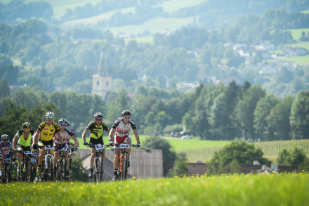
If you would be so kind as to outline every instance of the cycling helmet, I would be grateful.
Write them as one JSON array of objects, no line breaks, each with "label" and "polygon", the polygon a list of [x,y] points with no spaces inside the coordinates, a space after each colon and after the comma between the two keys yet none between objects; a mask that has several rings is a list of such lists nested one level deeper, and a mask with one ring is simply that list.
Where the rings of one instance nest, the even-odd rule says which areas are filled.
[{"label": "cycling helmet", "polygon": [[131,112],[128,110],[123,110],[122,112],[122,116],[131,116]]},{"label": "cycling helmet", "polygon": [[8,140],[8,135],[7,134],[3,134],[2,136],[1,134],[1,141]]},{"label": "cycling helmet", "polygon": [[45,118],[48,119],[53,119],[55,116],[54,112],[48,112],[45,114]]},{"label": "cycling helmet", "polygon": [[70,126],[70,123],[66,120],[62,118],[58,120],[58,124],[61,126]]},{"label": "cycling helmet", "polygon": [[94,114],[94,118],[99,120],[103,118],[103,114],[100,112],[98,112]]},{"label": "cycling helmet", "polygon": [[22,127],[23,129],[28,128],[30,128],[30,123],[28,122],[24,122],[22,125]]}]

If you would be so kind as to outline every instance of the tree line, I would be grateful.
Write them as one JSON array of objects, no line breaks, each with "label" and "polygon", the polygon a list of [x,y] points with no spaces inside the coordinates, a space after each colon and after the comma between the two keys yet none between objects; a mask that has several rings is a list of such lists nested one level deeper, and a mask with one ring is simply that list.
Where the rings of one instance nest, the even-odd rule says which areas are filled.
[{"label": "tree line", "polygon": [[49,93],[28,87],[11,90],[6,81],[1,81],[0,118],[1,123],[0,131],[12,135],[23,121],[32,121],[34,128],[42,119],[43,113],[49,109],[55,111],[58,118],[63,117],[72,122],[76,131],[81,132],[97,110],[104,113],[105,120],[109,125],[120,115],[122,110],[127,109],[132,110],[133,118],[141,134],[168,135],[182,131],[204,139],[221,140],[245,139],[254,140],[304,139],[309,137],[308,117],[309,107],[309,91],[301,91],[295,96],[290,96],[281,98],[268,93],[259,86],[251,85],[247,82],[241,85],[231,82],[227,85],[221,84],[209,86],[200,85],[192,91],[187,93],[177,92],[168,92],[153,88],[149,89],[142,87],[133,95],[124,90],[109,93],[106,100],[98,96],[87,94],[79,94],[72,92],[55,92]]}]

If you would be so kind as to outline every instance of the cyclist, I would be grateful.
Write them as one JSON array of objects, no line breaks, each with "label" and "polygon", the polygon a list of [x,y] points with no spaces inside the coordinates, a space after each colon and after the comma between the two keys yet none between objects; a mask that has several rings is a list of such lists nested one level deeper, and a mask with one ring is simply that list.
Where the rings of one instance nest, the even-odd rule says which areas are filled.
[{"label": "cyclist", "polygon": [[3,166],[3,159],[10,158],[11,156],[11,142],[9,140],[9,136],[7,134],[3,134],[2,136],[1,134],[0,151],[1,156],[0,161],[0,176],[2,176]]},{"label": "cyclist", "polygon": [[[112,128],[110,131],[109,135],[110,139],[109,139],[111,143],[115,145],[114,156],[114,166],[113,164],[114,169],[113,180],[114,180],[118,177],[119,157],[120,153],[119,148],[116,147],[120,144],[125,143],[131,145],[131,139],[129,135],[130,131],[130,129],[132,129],[137,143],[137,147],[141,146],[140,145],[140,142],[139,137],[135,123],[131,120],[130,121],[131,116],[131,112],[127,110],[123,110],[121,117],[116,120],[112,126]],[[126,149],[128,155],[127,158],[129,160],[130,151],[132,151],[130,149]],[[114,132],[116,137],[114,140]],[[128,168],[129,166],[129,161],[128,163]],[[121,164],[120,167],[122,166]]]},{"label": "cyclist", "polygon": [[31,142],[32,140],[32,136],[34,133],[34,131],[30,129],[30,123],[28,122],[24,122],[22,125],[22,130],[18,130],[13,139],[12,144],[12,149],[18,151],[17,154],[18,164],[21,165],[22,160],[24,151],[30,151]]},{"label": "cyclist", "polygon": [[[92,121],[88,124],[87,128],[83,131],[82,136],[82,140],[83,138],[84,145],[89,145],[87,141],[86,140],[86,136],[89,130],[90,132],[90,143],[91,151],[90,168],[89,177],[91,178],[93,174],[93,170],[95,153],[95,145],[98,144],[104,144],[103,141],[103,135],[104,131],[109,132],[109,128],[103,122],[103,114],[100,112],[98,112],[94,114],[94,121]],[[105,158],[105,154],[104,152],[104,156]]]},{"label": "cyclist", "polygon": [[[65,147],[69,148],[69,141],[71,137],[74,141],[74,146],[76,147],[80,146],[79,145],[78,141],[74,133],[67,128],[68,127],[70,126],[70,123],[66,120],[62,118],[58,120],[58,124],[60,127],[59,132],[54,135],[54,144],[55,148],[54,159],[54,171],[57,171],[57,162],[59,158],[59,151]],[[66,154],[66,160],[68,163],[68,158],[69,158],[68,154]],[[69,169],[69,164],[67,164],[67,173]]]},{"label": "cyclist", "polygon": [[[37,130],[34,135],[33,138],[32,148],[36,149],[38,145],[41,148],[48,145],[51,146],[53,146],[53,137],[58,131],[59,133],[59,128],[58,124],[54,123],[54,118],[55,116],[53,112],[47,112],[44,117],[45,117],[45,120],[39,125]],[[38,169],[37,174],[39,175],[41,171],[41,167],[43,159],[43,158],[45,154],[44,150],[40,150],[39,153],[38,165]]]}]

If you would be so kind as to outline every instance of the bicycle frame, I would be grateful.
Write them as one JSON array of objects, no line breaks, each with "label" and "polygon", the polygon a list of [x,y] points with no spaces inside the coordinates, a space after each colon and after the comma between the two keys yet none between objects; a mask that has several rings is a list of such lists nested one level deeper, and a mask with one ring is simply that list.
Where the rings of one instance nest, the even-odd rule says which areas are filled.
[{"label": "bicycle frame", "polygon": [[103,179],[104,169],[103,171],[103,166],[104,154],[105,146],[101,144],[95,144],[94,147],[95,151],[94,164],[94,171],[93,171],[95,175],[94,176],[97,183],[101,181]]},{"label": "bicycle frame", "polygon": [[51,181],[53,178],[53,161],[54,157],[52,153],[53,150],[54,152],[54,147],[49,145],[45,145],[47,146],[44,146],[44,150],[45,154],[44,159],[44,175],[47,175]]},{"label": "bicycle frame", "polygon": [[[119,149],[120,151],[119,161],[123,163],[122,164],[121,166],[122,166],[120,174],[120,178],[121,180],[125,180],[127,179],[128,171],[127,172],[128,168],[128,164],[129,160],[127,158],[128,154],[129,153],[125,150],[130,149],[130,145],[129,144],[125,144],[123,143],[121,144],[117,147],[115,147],[115,149]],[[131,147],[137,147],[137,145],[132,144]]]}]

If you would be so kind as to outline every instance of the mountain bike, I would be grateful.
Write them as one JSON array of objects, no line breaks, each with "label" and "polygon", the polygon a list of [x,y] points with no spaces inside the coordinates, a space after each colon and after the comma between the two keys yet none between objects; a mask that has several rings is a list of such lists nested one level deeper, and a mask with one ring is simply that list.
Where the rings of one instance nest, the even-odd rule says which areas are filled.
[{"label": "mountain bike", "polygon": [[[120,150],[120,158],[119,156],[120,165],[119,163],[120,168],[118,176],[119,181],[120,180],[126,180],[128,176],[128,172],[129,162],[127,149],[130,149],[130,145],[129,144],[125,144],[121,143],[123,144],[119,144],[116,148]],[[139,147],[139,145],[131,144],[131,147]]]},{"label": "mountain bike", "polygon": [[11,172],[12,160],[10,156],[8,157],[7,157],[3,159],[2,158],[3,167],[1,179],[2,183],[9,183],[11,180]]},{"label": "mountain bike", "polygon": [[[103,180],[104,171],[103,167],[104,159],[105,158],[104,155],[105,146],[102,144],[93,144],[95,145],[90,145],[90,147],[94,147],[95,151],[94,163],[93,174],[92,178],[90,181],[96,182],[98,183]],[[111,145],[106,145],[106,147],[109,147]]]},{"label": "mountain bike", "polygon": [[43,147],[43,149],[45,152],[42,171],[41,175],[41,179],[46,181],[55,179],[54,178],[54,167],[53,163],[54,159],[53,152],[54,154],[54,147],[50,145],[47,145]]},{"label": "mountain bike", "polygon": [[71,167],[71,158],[68,158],[68,156],[71,156],[73,151],[76,151],[77,149],[77,147],[69,148],[67,145],[60,150],[59,151],[59,157],[57,165],[56,178],[58,180],[65,180],[65,181],[69,180],[70,176],[70,168],[68,169],[67,163],[68,165],[69,163],[69,167]]},{"label": "mountain bike", "polygon": [[23,154],[22,164],[19,167],[18,165],[17,176],[17,180],[22,181],[26,181],[33,182],[35,178],[36,174],[36,168],[38,155],[38,151],[36,150],[32,151],[24,151]]}]

